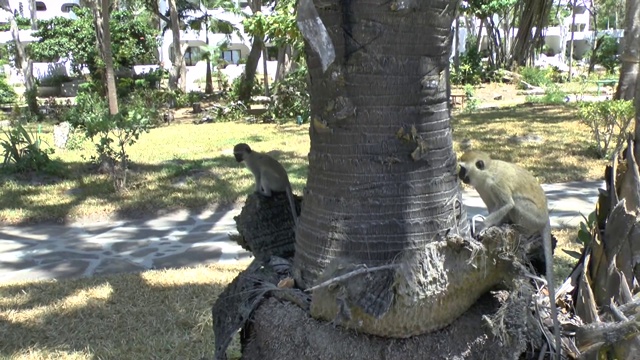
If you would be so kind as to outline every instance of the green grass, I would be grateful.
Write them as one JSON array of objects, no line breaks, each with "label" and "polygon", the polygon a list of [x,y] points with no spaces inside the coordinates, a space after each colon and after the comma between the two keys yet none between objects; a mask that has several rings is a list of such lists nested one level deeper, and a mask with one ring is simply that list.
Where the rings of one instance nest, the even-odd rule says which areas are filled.
[{"label": "green grass", "polygon": [[[226,286],[247,266],[248,261],[230,265],[210,265],[184,269],[154,270],[136,274],[123,274],[56,281],[36,281],[0,284],[0,359],[32,360],[53,359],[79,360],[84,359],[212,359],[214,350],[211,306]],[[232,343],[228,353],[231,359],[238,359],[240,354],[239,344],[237,340]]]},{"label": "green grass", "polygon": [[[22,175],[0,170],[0,222],[10,224],[50,221],[57,222],[70,222],[82,219],[128,218],[153,215],[157,212],[187,208],[195,211],[214,206],[238,204],[252,189],[252,175],[232,158],[232,147],[239,142],[246,142],[259,151],[277,150],[275,155],[288,170],[294,191],[300,195],[306,182],[309,145],[308,126],[287,125],[222,123],[198,125],[183,123],[153,129],[147,134],[143,134],[129,152],[132,162],[127,193],[116,195],[108,175],[96,174],[95,167],[88,159],[96,153],[93,145],[87,140],[76,150],[57,150],[53,156],[58,175],[26,174]],[[574,107],[565,105],[544,106],[540,105],[527,106],[517,105],[476,111],[470,114],[455,114],[453,122],[455,147],[460,155],[460,141],[471,138],[474,148],[489,152],[498,158],[519,163],[530,170],[544,183],[601,178],[606,161],[596,159],[591,148],[589,128],[579,122]],[[530,133],[538,134],[544,138],[543,145],[533,143],[518,145],[509,140],[513,136],[521,136]],[[51,124],[43,124],[42,137],[49,144],[53,144]]]},{"label": "green grass", "polygon": [[[288,170],[294,191],[300,193],[306,181],[306,155],[309,149],[307,128],[298,126],[258,125],[219,123],[201,125],[181,124],[157,128],[142,136],[129,152],[132,163],[129,181],[129,191],[118,196],[114,193],[112,184],[107,175],[96,174],[88,159],[96,153],[92,144],[88,141],[78,150],[57,150],[52,157],[61,176],[0,173],[1,188],[0,193],[0,221],[7,223],[50,221],[60,222],[89,218],[102,218],[110,216],[129,218],[152,213],[158,210],[169,210],[182,208],[199,209],[214,205],[232,204],[243,198],[251,190],[252,175],[234,159],[231,152],[234,145],[239,142],[247,142],[259,151],[281,150],[276,156]],[[48,144],[52,144],[52,126],[44,125],[42,137]]]},{"label": "green grass", "polygon": [[[532,172],[543,183],[550,183],[597,179],[602,178],[607,161],[597,159],[592,147],[590,129],[579,121],[575,107],[571,105],[527,105],[521,105],[497,109],[479,110],[472,114],[458,114],[453,121],[453,135],[458,153],[462,152],[459,141],[471,139],[473,149],[485,151],[500,159],[520,164]],[[519,145],[513,141],[512,136],[522,136],[535,133],[543,138],[543,143],[526,143]]]}]

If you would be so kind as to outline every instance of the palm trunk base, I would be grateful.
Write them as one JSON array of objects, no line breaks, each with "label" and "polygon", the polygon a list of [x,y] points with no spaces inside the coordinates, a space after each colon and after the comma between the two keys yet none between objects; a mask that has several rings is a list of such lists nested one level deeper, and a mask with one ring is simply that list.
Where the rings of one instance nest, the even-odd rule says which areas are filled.
[{"label": "palm trunk base", "polygon": [[521,319],[530,313],[527,301],[520,301],[515,305],[510,306],[511,310],[504,320],[508,327],[507,332],[508,336],[502,336],[503,341],[492,334],[492,323],[485,320],[485,316],[497,315],[498,310],[509,300],[507,292],[499,291],[484,295],[478,302],[449,326],[439,331],[403,339],[390,339],[363,334],[328,323],[315,320],[303,309],[289,302],[268,298],[253,312],[252,320],[248,322],[242,334],[243,359],[271,359],[284,360],[315,359],[333,360],[354,359],[380,360],[399,359],[404,360],[445,359],[519,359],[533,339],[540,338],[530,336],[537,331],[526,326],[527,322]]}]

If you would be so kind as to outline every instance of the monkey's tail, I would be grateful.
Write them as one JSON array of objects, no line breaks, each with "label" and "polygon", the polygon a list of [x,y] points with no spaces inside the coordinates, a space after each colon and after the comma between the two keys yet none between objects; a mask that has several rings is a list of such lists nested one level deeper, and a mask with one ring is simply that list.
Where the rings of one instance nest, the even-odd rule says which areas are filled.
[{"label": "monkey's tail", "polygon": [[298,218],[296,208],[295,199],[290,185],[286,189],[287,198],[288,198],[294,223],[295,227],[297,227],[298,223]]}]

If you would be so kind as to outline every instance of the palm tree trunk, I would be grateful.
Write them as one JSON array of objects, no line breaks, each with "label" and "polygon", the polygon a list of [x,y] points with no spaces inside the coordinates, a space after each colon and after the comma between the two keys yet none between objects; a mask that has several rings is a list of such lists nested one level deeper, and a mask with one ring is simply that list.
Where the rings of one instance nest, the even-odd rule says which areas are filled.
[{"label": "palm tree trunk", "polygon": [[620,72],[620,76],[617,90],[614,98],[617,99],[629,100],[634,99],[636,92],[636,82],[640,68],[639,64],[640,58],[640,0],[626,0],[626,21],[623,42],[624,47],[621,58],[622,62]]},{"label": "palm tree trunk", "polygon": [[[310,136],[309,170],[302,211],[296,230],[296,245],[294,261],[296,283],[305,288],[358,269],[379,269],[336,286],[314,290],[310,313],[317,319],[339,321],[342,326],[354,328],[361,332],[387,337],[406,337],[444,327],[466,310],[500,277],[495,268],[479,272],[466,265],[460,253],[451,253],[443,246],[446,233],[467,236],[469,230],[464,208],[459,206],[460,194],[456,173],[456,156],[452,145],[449,100],[449,58],[452,48],[451,26],[456,10],[448,0],[435,0],[401,13],[390,12],[382,0],[364,3],[352,2],[344,6],[321,6],[317,10],[335,49],[335,61],[324,72],[319,55],[307,47],[307,63],[309,68],[312,118]],[[408,269],[431,268],[427,274],[400,275],[386,266],[400,263]],[[445,269],[455,263],[457,270]]]}]

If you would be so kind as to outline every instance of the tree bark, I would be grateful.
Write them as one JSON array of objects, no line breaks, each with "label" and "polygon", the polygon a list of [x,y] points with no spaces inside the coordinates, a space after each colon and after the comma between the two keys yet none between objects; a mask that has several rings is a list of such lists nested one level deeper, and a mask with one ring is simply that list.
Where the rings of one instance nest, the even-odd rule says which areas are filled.
[{"label": "tree bark", "polygon": [[111,45],[110,29],[109,25],[110,17],[110,0],[95,0],[92,4],[92,8],[94,15],[94,22],[96,30],[96,38],[105,66],[105,80],[107,88],[107,95],[110,114],[115,115],[119,113],[116,84],[115,83],[115,76]]},{"label": "tree bark", "polygon": [[620,72],[620,77],[616,93],[614,99],[629,100],[634,99],[636,92],[636,83],[639,71],[640,51],[640,0],[626,0],[626,10],[625,29],[623,41],[623,52],[621,58],[622,62]]},{"label": "tree bark", "polygon": [[172,68],[169,77],[169,86],[171,90],[179,89],[186,93],[186,69],[184,61],[184,53],[180,41],[180,30],[178,12],[176,2],[176,0],[169,0],[170,22],[170,26],[172,31],[172,35],[174,52],[174,59]]},{"label": "tree bark", "polygon": [[387,337],[406,337],[445,327],[465,311],[484,293],[499,281],[499,271],[491,266],[477,274],[466,261],[468,253],[453,250],[447,246],[446,233],[468,237],[469,228],[458,185],[456,158],[452,145],[449,102],[449,58],[452,48],[451,26],[456,10],[451,1],[433,0],[421,5],[410,3],[401,9],[388,8],[383,0],[371,0],[363,3],[324,2],[317,10],[335,49],[335,61],[324,71],[322,57],[309,46],[313,31],[305,33],[310,80],[311,112],[309,171],[302,212],[296,231],[296,250],[294,260],[296,283],[305,288],[361,268],[373,268],[399,264],[400,269],[374,271],[367,276],[354,278],[343,284],[314,290],[311,313],[314,318],[333,321],[362,332]]},{"label": "tree bark", "polygon": [[[245,102],[249,102],[251,99],[252,91],[256,75],[256,71],[264,43],[262,36],[253,36],[251,49],[245,65],[245,70],[241,78],[240,88],[238,96],[240,101]],[[261,10],[262,2],[261,0],[253,0],[251,3],[252,12],[255,13]]]},{"label": "tree bark", "polygon": [[568,78],[570,82],[572,78],[572,70],[574,59],[573,55],[574,53],[574,43],[575,33],[576,5],[576,1],[574,0],[574,1],[575,2],[571,3],[572,9],[572,17],[571,34],[570,45],[569,66],[569,71]]}]

